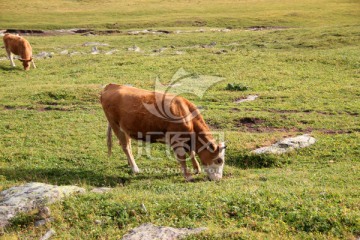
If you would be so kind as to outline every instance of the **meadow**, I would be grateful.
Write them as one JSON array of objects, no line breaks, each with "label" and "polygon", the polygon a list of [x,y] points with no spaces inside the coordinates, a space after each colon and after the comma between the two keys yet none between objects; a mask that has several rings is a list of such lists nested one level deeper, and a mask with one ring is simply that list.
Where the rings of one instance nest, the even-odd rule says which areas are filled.
[{"label": "meadow", "polygon": [[[89,28],[97,30],[120,30],[117,34],[30,35],[25,37],[32,43],[34,55],[44,52],[53,52],[52,57],[35,59],[38,68],[23,72],[20,62],[13,69],[8,60],[0,60],[0,191],[27,182],[34,181],[62,185],[76,185],[89,189],[102,186],[115,188],[108,194],[88,193],[72,197],[50,206],[54,220],[41,227],[33,227],[34,214],[23,214],[14,218],[11,226],[1,233],[0,239],[36,239],[43,235],[50,227],[56,231],[55,239],[120,239],[122,235],[140,224],[150,222],[156,225],[178,227],[207,227],[206,232],[185,239],[357,239],[360,235],[360,147],[359,133],[360,5],[357,1],[274,1],[149,1],[137,0],[132,2],[108,0],[101,4],[96,1],[72,1],[38,0],[24,3],[16,0],[10,2],[0,1],[0,29],[50,29]],[[227,145],[226,160],[223,179],[218,182],[209,182],[204,174],[197,175],[194,182],[185,182],[174,159],[165,154],[165,147],[160,144],[152,144],[151,153],[153,159],[139,149],[139,143],[133,141],[133,147],[141,173],[133,175],[127,164],[125,155],[118,146],[114,146],[112,156],[108,158],[105,137],[107,123],[99,102],[99,94],[103,86],[109,83],[130,84],[136,87],[153,90],[157,78],[164,84],[169,83],[174,74],[181,68],[193,76],[217,76],[225,79],[210,88],[202,98],[189,93],[184,95],[202,109],[204,119],[214,131],[224,133]],[[254,155],[250,152],[258,147],[267,146],[285,137],[305,134],[311,134],[317,141],[313,146],[282,155]],[[128,35],[125,31],[148,28],[172,31],[168,34],[148,34]],[[238,99],[255,94],[259,96],[254,102],[236,103]],[[85,43],[103,43],[98,48],[100,54],[91,54],[91,47]],[[247,87],[240,91],[228,89],[228,83]],[[134,44],[140,48],[140,52],[128,51]],[[13,16],[22,9],[22,17]],[[3,47],[0,58],[6,56]],[[104,53],[117,49],[112,55]],[[65,49],[70,54],[61,54]]]}]

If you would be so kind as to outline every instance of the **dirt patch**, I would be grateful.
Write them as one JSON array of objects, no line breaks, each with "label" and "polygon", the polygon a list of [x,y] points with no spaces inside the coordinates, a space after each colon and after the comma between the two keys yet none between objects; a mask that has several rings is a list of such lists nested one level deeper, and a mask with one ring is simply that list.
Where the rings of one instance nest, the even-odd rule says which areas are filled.
[{"label": "dirt patch", "polygon": [[3,33],[7,33],[24,35],[41,36],[47,36],[68,35],[74,34],[87,35],[103,35],[118,34],[123,32],[119,30],[102,30],[82,29],[70,29],[50,30],[35,30],[29,29],[31,30],[19,29],[8,29],[3,32]]},{"label": "dirt patch", "polygon": [[[284,110],[270,109],[266,109],[266,111],[276,113],[304,113],[306,114],[315,113],[323,115],[336,115],[336,113],[332,112],[321,111],[309,110]],[[350,113],[345,112],[348,114]],[[337,113],[340,114],[342,113]]]},{"label": "dirt patch", "polygon": [[45,31],[41,30],[30,30],[14,29],[7,29],[4,33],[18,34],[27,35],[38,35],[45,34]]},{"label": "dirt patch", "polygon": [[278,26],[253,26],[246,28],[246,30],[253,31],[257,31],[272,30],[283,30],[288,29],[288,27]]},{"label": "dirt patch", "polygon": [[74,111],[75,109],[70,108],[72,107],[68,107],[50,106],[39,107],[35,108],[33,107],[13,106],[9,106],[7,105],[2,107],[4,108],[2,109],[10,111],[13,110],[18,110],[33,111],[37,111],[41,112],[48,111]]},{"label": "dirt patch", "polygon": [[261,124],[265,122],[265,120],[259,118],[255,118],[245,117],[238,120],[238,122],[239,124],[247,126],[251,126]]}]

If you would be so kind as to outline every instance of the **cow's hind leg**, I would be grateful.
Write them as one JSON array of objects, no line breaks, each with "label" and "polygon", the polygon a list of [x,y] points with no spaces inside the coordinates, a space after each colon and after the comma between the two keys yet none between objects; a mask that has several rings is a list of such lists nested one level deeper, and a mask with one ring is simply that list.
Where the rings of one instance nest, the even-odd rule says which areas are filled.
[{"label": "cow's hind leg", "polygon": [[7,55],[11,63],[11,66],[14,67],[16,66],[14,60],[13,59],[13,55],[9,49],[6,49]]},{"label": "cow's hind leg", "polygon": [[120,136],[119,138],[121,146],[127,157],[128,163],[134,173],[138,173],[140,172],[138,167],[133,156],[131,146],[131,138],[125,133],[121,131],[120,132]]},{"label": "cow's hind leg", "polygon": [[186,164],[186,154],[185,149],[181,147],[177,147],[174,151],[177,159],[181,166],[181,169],[183,173],[186,180],[189,181],[193,181],[193,178],[190,172],[189,173]]}]

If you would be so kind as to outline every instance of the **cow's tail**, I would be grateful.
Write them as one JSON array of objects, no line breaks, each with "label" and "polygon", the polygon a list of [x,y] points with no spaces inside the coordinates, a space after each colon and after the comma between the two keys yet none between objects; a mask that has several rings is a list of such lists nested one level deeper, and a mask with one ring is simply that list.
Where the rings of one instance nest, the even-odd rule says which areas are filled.
[{"label": "cow's tail", "polygon": [[110,123],[108,123],[107,132],[107,140],[108,152],[108,156],[110,157],[112,153],[112,129],[110,125]]}]

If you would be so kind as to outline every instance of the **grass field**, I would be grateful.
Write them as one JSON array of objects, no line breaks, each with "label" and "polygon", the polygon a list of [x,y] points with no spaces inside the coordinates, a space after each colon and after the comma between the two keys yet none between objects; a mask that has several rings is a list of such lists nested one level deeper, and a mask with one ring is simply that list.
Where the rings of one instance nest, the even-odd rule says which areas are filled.
[{"label": "grass field", "polygon": [[[359,138],[360,22],[359,15],[360,3],[356,1],[171,1],[108,1],[95,5],[95,1],[32,1],[19,5],[20,0],[9,2],[0,1],[0,28],[37,29],[60,29],[74,27],[86,27],[98,29],[180,29],[190,31],[178,34],[144,35],[117,34],[88,36],[75,35],[53,36],[28,36],[35,55],[44,51],[54,53],[52,58],[36,59],[37,69],[24,72],[18,60],[16,68],[11,68],[9,61],[0,61],[0,190],[31,181],[63,185],[67,184],[78,185],[90,189],[96,186],[114,186],[113,192],[103,195],[92,193],[72,197],[50,206],[55,220],[40,228],[33,227],[33,215],[24,214],[13,219],[13,226],[6,229],[0,239],[37,239],[51,227],[56,231],[56,239],[120,239],[123,234],[142,223],[179,227],[208,227],[206,232],[186,239],[357,239],[360,235],[360,217]],[[194,75],[220,76],[226,79],[210,88],[202,99],[187,93],[188,98],[203,109],[203,116],[213,130],[223,132],[228,146],[223,180],[219,182],[209,182],[204,174],[197,176],[195,183],[186,183],[179,172],[176,160],[167,158],[164,145],[152,145],[152,153],[158,160],[152,160],[144,154],[138,156],[137,163],[142,173],[133,175],[127,165],[125,156],[118,146],[114,147],[113,157],[107,158],[105,132],[107,123],[98,100],[102,85],[109,83],[130,84],[139,88],[153,89],[157,76],[165,85],[180,68]],[[249,153],[255,148],[269,145],[284,137],[304,134],[309,133],[318,140],[314,146],[280,156],[255,156]],[[88,42],[105,43],[109,46],[99,46],[100,54],[92,55],[90,46],[82,46]],[[249,87],[246,91],[225,90],[228,83],[240,84]],[[235,100],[254,94],[260,95],[256,101],[237,104]],[[245,29],[254,25],[270,27],[261,31],[251,31]],[[212,31],[214,27],[231,27],[229,32]],[[59,54],[65,50],[79,53],[72,56]],[[141,47],[141,52],[127,51],[134,45]],[[114,49],[119,50],[110,56],[103,53]],[[216,42],[215,46],[207,48],[201,46]],[[166,48],[161,54],[153,50]],[[136,153],[138,143],[132,142]],[[101,220],[102,224],[96,225],[94,220]],[[0,58],[6,56],[3,48]]]}]

